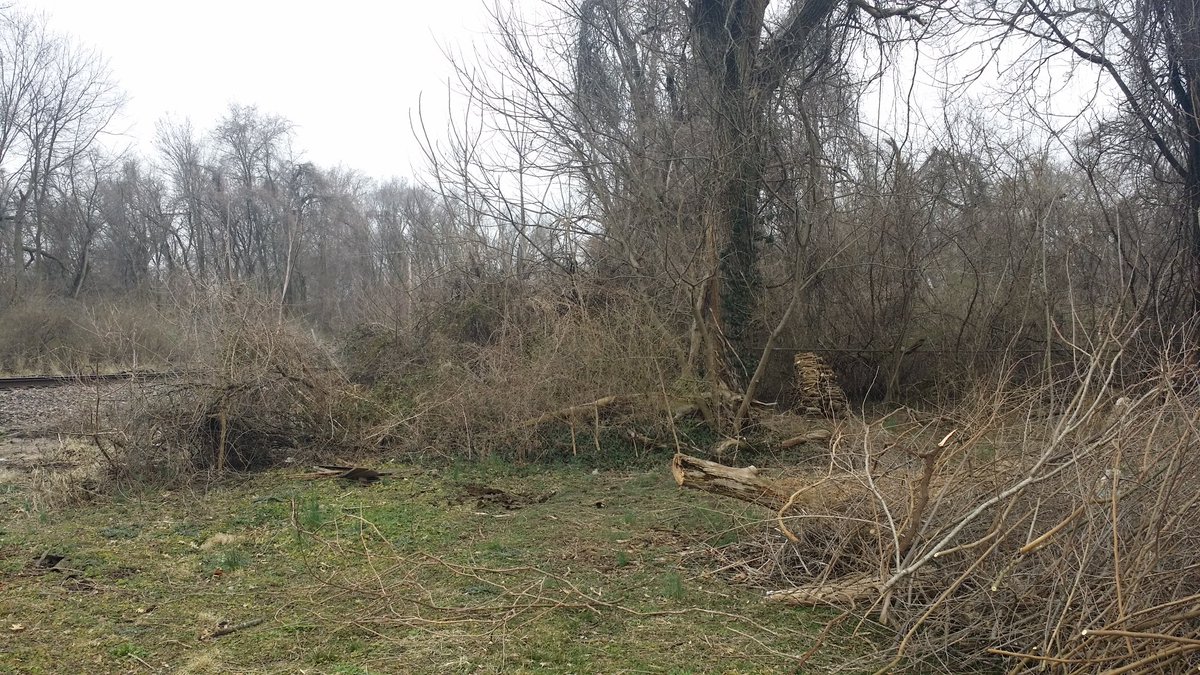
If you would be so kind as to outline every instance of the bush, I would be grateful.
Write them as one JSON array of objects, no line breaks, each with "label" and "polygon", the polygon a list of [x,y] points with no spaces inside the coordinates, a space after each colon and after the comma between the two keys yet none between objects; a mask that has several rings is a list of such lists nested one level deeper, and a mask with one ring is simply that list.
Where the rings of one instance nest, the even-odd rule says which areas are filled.
[{"label": "bush", "polygon": [[100,370],[165,367],[180,360],[191,347],[173,327],[173,322],[149,302],[130,298],[121,302],[89,301],[33,296],[0,312],[0,372],[72,373]]},{"label": "bush", "polygon": [[382,420],[377,409],[343,374],[328,348],[310,330],[277,318],[277,307],[244,291],[214,293],[206,305],[191,309],[189,330],[201,348],[193,357],[192,366],[180,380],[144,383],[133,405],[121,415],[112,454],[121,470],[141,480],[170,480],[202,470],[257,469],[274,465],[290,457],[297,461],[324,460],[358,452],[369,446],[370,429]]},{"label": "bush", "polygon": [[[670,439],[670,402],[687,350],[667,321],[650,307],[632,300],[595,307],[543,302],[534,297],[513,313],[522,317],[494,330],[490,344],[460,341],[436,332],[417,343],[413,338],[379,326],[363,326],[352,331],[346,347],[347,369],[389,405],[403,432],[392,437],[408,450],[447,456],[486,456],[497,454],[523,459],[566,453],[595,455],[613,442],[613,429],[640,428],[657,437]],[[532,423],[547,413],[604,399],[612,402],[573,416],[547,418],[541,423]]]},{"label": "bush", "polygon": [[901,409],[876,422],[852,421],[843,427],[824,465],[806,475],[778,523],[788,526],[789,540],[773,535],[773,555],[753,554],[769,563],[763,571],[792,587],[776,596],[810,603],[865,607],[898,635],[896,668],[905,661],[963,670],[1048,668],[1056,672],[1095,672],[1098,667],[1140,663],[1139,672],[1180,672],[1200,651],[1200,624],[1194,610],[1200,600],[1200,526],[1194,511],[1200,500],[1200,465],[1191,458],[1200,440],[1194,420],[1200,394],[1190,367],[1166,363],[1157,375],[1116,388],[1117,347],[1109,343],[1080,358],[1066,400],[1053,393],[1069,389],[1063,381],[1036,387],[994,386],[931,415]]}]

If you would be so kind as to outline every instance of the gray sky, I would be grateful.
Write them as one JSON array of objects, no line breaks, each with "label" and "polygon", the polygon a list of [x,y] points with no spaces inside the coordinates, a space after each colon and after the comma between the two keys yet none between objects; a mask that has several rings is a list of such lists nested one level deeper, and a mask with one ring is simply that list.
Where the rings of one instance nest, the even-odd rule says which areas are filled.
[{"label": "gray sky", "polygon": [[[446,81],[452,73],[442,48],[470,53],[474,48],[487,49],[490,0],[342,0],[319,2],[300,0],[17,0],[20,7],[49,14],[51,27],[101,51],[108,59],[114,76],[129,96],[125,117],[116,127],[127,131],[125,142],[150,155],[155,123],[165,116],[191,119],[198,130],[208,130],[231,103],[255,104],[264,112],[282,115],[296,124],[295,148],[320,165],[344,164],[376,178],[421,174],[426,164],[408,123],[422,93],[431,138],[443,138],[447,103]],[[915,48],[908,45],[889,57],[887,74],[864,97],[864,118],[900,138],[918,138],[928,124],[939,126],[941,89],[931,81],[951,76],[928,49],[912,86]],[[1064,119],[1069,119],[1083,97],[1090,88],[1082,81],[1054,98]],[[1029,112],[1010,102],[1000,113],[1019,122]],[[982,62],[991,49],[981,45],[965,60]],[[999,81],[991,74],[980,83],[985,88]]]},{"label": "gray sky", "polygon": [[155,121],[165,116],[190,117],[197,128],[206,131],[231,103],[255,104],[263,111],[282,115],[297,124],[296,145],[311,160],[323,165],[343,164],[377,177],[414,175],[424,164],[409,127],[409,114],[424,91],[425,108],[439,121],[446,106],[446,80],[451,72],[439,44],[468,51],[488,25],[484,0],[397,1],[343,0],[328,2],[265,0],[102,0],[17,0],[20,7],[49,14],[50,26],[100,50],[108,58],[113,74],[130,98],[120,129],[128,129],[129,143],[143,144],[153,137]]}]

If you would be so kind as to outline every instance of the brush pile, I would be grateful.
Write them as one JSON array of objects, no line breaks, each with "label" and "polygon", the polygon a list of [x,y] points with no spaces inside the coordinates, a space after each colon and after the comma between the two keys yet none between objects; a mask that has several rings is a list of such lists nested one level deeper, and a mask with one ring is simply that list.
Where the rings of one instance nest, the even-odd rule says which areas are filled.
[{"label": "brush pile", "polygon": [[115,457],[114,464],[141,480],[176,476],[199,470],[253,470],[278,464],[289,458],[293,461],[318,461],[339,458],[370,446],[372,425],[379,420],[377,410],[340,371],[331,353],[313,334],[278,318],[278,310],[251,296],[234,292],[215,296],[209,306],[193,311],[191,330],[201,334],[195,342],[204,346],[177,379],[145,383],[131,406],[117,419],[115,432],[97,439]]},{"label": "brush pile", "polygon": [[773,525],[784,535],[747,556],[743,572],[775,587],[769,599],[782,602],[834,606],[871,617],[897,632],[894,668],[908,666],[958,672],[976,668],[1040,669],[1063,673],[1180,672],[1200,662],[1200,464],[1194,456],[1200,446],[1200,397],[1189,369],[1167,364],[1132,386],[1114,387],[1119,349],[1082,358],[1069,386],[991,390],[934,417],[901,410],[881,420],[840,425],[823,466],[807,466],[800,475],[768,477],[762,472],[700,476],[688,456],[675,458],[679,484],[750,501],[774,511]]}]

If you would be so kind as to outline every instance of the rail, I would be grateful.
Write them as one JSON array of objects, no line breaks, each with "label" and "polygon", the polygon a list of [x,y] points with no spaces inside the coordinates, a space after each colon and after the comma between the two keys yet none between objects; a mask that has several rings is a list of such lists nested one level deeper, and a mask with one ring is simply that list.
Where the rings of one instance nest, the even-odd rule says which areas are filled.
[{"label": "rail", "polygon": [[128,371],[119,373],[99,374],[52,375],[41,375],[0,377],[0,390],[27,388],[45,388],[69,385],[116,381],[155,379],[172,375],[174,373],[168,373],[149,371]]}]

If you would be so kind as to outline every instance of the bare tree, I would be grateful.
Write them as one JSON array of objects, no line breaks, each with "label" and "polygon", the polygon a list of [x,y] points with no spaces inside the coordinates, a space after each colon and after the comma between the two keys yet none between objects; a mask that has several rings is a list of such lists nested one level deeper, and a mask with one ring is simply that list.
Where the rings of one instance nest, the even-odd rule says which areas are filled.
[{"label": "bare tree", "polygon": [[1120,108],[1121,120],[1098,127],[1095,133],[1113,140],[1100,143],[1121,162],[1135,161],[1153,177],[1177,190],[1181,207],[1175,221],[1179,229],[1174,233],[1184,253],[1185,269],[1183,279],[1164,278],[1158,292],[1167,299],[1187,297],[1189,314],[1200,307],[1200,121],[1195,94],[1200,83],[1200,26],[1195,19],[1200,7],[1194,0],[1105,0],[1085,6],[1057,0],[1032,0],[1019,3],[995,2],[981,21],[1007,33],[1029,37],[1046,48],[1046,53],[1028,64],[1037,70],[1045,67],[1053,55],[1065,52],[1081,64],[1097,71]]},{"label": "bare tree", "polygon": [[7,13],[0,18],[0,111],[0,167],[6,168],[5,184],[0,189],[3,200],[3,220],[11,229],[9,238],[14,293],[29,266],[40,269],[49,258],[43,245],[44,219],[55,178],[65,167],[88,151],[119,109],[123,99],[100,55],[48,30],[42,17],[18,13]]}]

